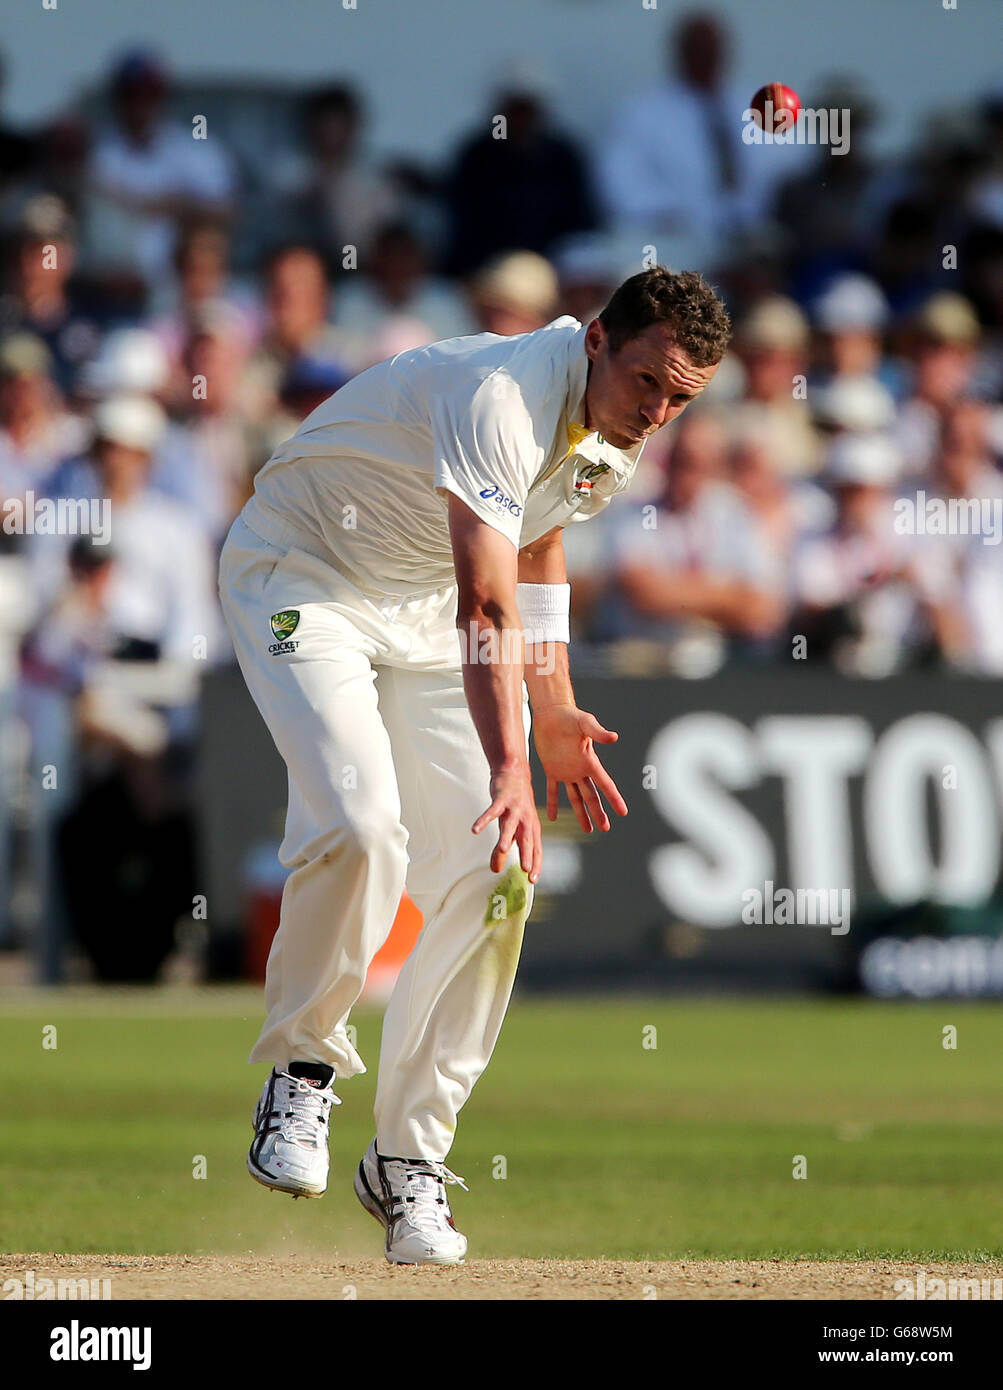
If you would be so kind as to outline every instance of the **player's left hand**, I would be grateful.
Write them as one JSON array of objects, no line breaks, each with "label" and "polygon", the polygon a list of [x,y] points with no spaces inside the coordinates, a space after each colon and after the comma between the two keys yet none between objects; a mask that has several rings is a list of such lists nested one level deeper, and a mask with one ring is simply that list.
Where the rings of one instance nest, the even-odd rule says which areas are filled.
[{"label": "player's left hand", "polygon": [[547,777],[547,816],[552,821],[557,818],[560,785],[564,783],[571,806],[582,829],[588,834],[595,828],[608,832],[610,824],[600,793],[619,816],[627,816],[628,808],[614,781],[601,765],[593,743],[609,744],[618,741],[618,734],[604,728],[594,716],[572,704],[560,704],[533,711],[533,726],[535,746]]}]

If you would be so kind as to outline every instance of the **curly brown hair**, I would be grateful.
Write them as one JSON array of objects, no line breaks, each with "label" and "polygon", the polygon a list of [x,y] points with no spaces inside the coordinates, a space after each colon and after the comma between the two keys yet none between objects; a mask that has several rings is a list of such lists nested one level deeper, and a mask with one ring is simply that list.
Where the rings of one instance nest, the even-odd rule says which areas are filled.
[{"label": "curly brown hair", "polygon": [[671,325],[676,343],[684,350],[695,367],[706,367],[720,362],[727,348],[732,330],[731,320],[722,300],[700,274],[693,271],[673,272],[659,265],[629,277],[615,291],[599,317],[606,330],[611,350],[618,353],[623,344],[653,324],[665,322]]}]

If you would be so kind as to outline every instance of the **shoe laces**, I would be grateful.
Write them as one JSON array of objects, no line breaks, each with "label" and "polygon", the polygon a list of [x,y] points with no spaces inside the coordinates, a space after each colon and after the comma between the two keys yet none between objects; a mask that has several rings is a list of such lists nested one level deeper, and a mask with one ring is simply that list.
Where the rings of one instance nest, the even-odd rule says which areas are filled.
[{"label": "shoe laces", "polygon": [[429,1160],[384,1160],[383,1164],[393,1193],[401,1204],[399,1213],[410,1225],[424,1232],[437,1232],[450,1225],[451,1210],[445,1191],[446,1184],[456,1184],[469,1191],[463,1178],[451,1172],[442,1162]]},{"label": "shoe laces", "polygon": [[318,1146],[321,1142],[329,1120],[329,1114],[332,1104],[342,1104],[330,1088],[316,1087],[301,1079],[280,1073],[276,1079],[272,1114],[279,1120],[279,1131],[282,1139],[301,1145]]}]

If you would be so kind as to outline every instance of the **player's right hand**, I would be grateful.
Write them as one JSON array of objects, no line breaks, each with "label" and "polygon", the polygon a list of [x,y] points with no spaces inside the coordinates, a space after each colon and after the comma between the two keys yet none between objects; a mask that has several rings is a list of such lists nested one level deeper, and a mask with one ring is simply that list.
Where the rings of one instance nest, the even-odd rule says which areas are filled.
[{"label": "player's right hand", "polygon": [[477,835],[496,819],[499,824],[499,837],[490,861],[491,872],[502,873],[513,843],[518,846],[521,866],[533,884],[538,881],[542,867],[542,830],[536,807],[529,765],[527,761],[524,765],[500,770],[492,774],[490,781],[491,804],[472,826],[473,833]]}]

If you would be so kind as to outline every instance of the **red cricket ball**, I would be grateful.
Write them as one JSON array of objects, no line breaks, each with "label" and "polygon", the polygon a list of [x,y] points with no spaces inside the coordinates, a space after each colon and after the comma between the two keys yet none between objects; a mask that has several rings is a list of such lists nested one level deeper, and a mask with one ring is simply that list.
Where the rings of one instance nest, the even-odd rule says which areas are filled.
[{"label": "red cricket ball", "polygon": [[783,133],[794,128],[801,106],[800,98],[794,90],[782,83],[775,82],[764,85],[757,91],[750,104],[754,119],[761,128],[773,134]]}]

